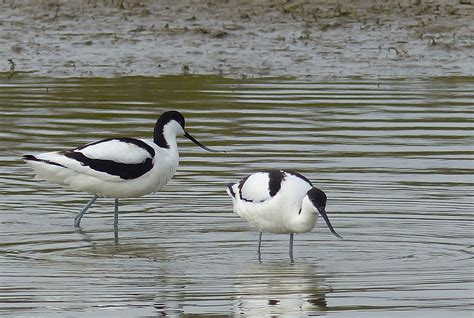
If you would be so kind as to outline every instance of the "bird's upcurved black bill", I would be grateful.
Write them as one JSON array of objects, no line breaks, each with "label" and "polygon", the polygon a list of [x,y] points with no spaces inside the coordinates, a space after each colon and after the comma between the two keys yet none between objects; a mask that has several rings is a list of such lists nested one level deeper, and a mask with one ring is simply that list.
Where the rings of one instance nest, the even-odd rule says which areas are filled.
[{"label": "bird's upcurved black bill", "polygon": [[332,225],[328,217],[324,208],[318,208],[318,210],[321,216],[322,216],[331,232],[334,235],[340,239],[344,238],[342,237],[338,234],[337,234]]},{"label": "bird's upcurved black bill", "polygon": [[220,151],[214,150],[205,146],[198,141],[187,132],[185,132],[184,136],[200,147],[207,151],[212,152],[222,152]]}]

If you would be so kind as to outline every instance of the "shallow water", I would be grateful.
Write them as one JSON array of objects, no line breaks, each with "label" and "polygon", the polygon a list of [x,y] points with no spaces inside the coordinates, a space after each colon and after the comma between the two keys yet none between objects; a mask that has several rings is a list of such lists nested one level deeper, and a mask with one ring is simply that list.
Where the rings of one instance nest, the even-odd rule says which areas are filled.
[{"label": "shallow water", "polygon": [[[59,80],[27,77],[0,80],[0,196],[0,316],[148,316],[194,314],[213,314],[257,316],[283,315],[296,317],[307,314],[348,317],[423,315],[428,317],[451,315],[471,317],[474,292],[473,271],[473,149],[474,79],[465,78],[367,80],[353,79],[320,82],[313,80],[271,79],[239,81],[212,77],[181,77]],[[100,198],[83,220],[81,231],[73,230],[73,217],[90,197],[46,182],[33,180],[32,171],[18,159],[24,154],[65,149],[110,136],[151,137],[154,121],[164,110],[177,109],[186,114],[188,130],[201,142],[228,154],[207,153],[184,139],[179,140],[181,161],[177,174],[163,192],[121,201],[119,244],[113,243],[113,200]],[[257,170],[270,168],[294,169],[304,174],[329,195],[327,211],[343,241],[332,236],[322,221],[311,233],[295,235],[295,264],[288,262],[288,235],[264,234],[261,264],[256,255],[258,233],[232,212],[231,203],[224,192],[225,184]]]}]

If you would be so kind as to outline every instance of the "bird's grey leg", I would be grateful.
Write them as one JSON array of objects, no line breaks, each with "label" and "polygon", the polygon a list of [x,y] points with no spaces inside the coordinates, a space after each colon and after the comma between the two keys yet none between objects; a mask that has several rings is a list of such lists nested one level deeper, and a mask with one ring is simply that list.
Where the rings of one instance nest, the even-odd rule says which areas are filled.
[{"label": "bird's grey leg", "polygon": [[75,217],[74,222],[74,226],[79,227],[80,225],[81,220],[83,216],[90,207],[96,200],[98,197],[99,196],[95,195],[94,196],[84,207]]},{"label": "bird's grey leg", "polygon": [[293,263],[294,262],[293,253],[293,245],[294,233],[290,233],[290,237],[289,250],[290,261]]},{"label": "bird's grey leg", "polygon": [[258,250],[257,252],[259,256],[261,253],[261,246],[262,232],[260,232],[259,235]]},{"label": "bird's grey leg", "polygon": [[258,255],[258,260],[261,264],[261,246],[262,232],[259,232],[259,236],[258,249],[257,253]]},{"label": "bird's grey leg", "polygon": [[114,241],[117,246],[119,240],[118,233],[118,225],[114,225]]},{"label": "bird's grey leg", "polygon": [[115,198],[115,203],[114,220],[114,225],[115,227],[118,226],[118,213],[119,199],[117,198]]},{"label": "bird's grey leg", "polygon": [[115,244],[118,244],[118,215],[119,199],[117,198],[115,198],[115,202],[114,217],[114,240]]}]

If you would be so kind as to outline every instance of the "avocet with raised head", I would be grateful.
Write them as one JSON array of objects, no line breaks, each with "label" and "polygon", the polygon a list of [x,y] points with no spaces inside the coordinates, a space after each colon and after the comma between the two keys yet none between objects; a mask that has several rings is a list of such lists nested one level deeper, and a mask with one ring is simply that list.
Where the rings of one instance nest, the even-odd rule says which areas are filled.
[{"label": "avocet with raised head", "polygon": [[324,219],[329,229],[336,237],[341,238],[335,231],[326,213],[326,205],[327,197],[323,191],[313,186],[310,180],[299,173],[279,170],[271,170],[251,174],[237,182],[228,184],[226,191],[232,199],[234,212],[246,220],[253,226],[259,229],[258,255],[260,259],[261,238],[263,232],[290,234],[289,252],[291,261],[293,261],[293,243],[294,233],[303,233],[311,231],[314,227],[318,218],[318,212]]},{"label": "avocet with raised head", "polygon": [[179,163],[179,157],[176,138],[177,135],[183,135],[202,148],[211,152],[218,152],[203,145],[185,131],[185,119],[179,111],[167,111],[160,116],[154,127],[153,141],[144,139],[124,138],[113,138],[105,139],[72,149],[56,152],[50,152],[37,155],[26,155],[22,158],[35,170],[37,179],[42,179],[68,187],[75,190],[89,193],[94,196],[75,217],[74,224],[78,228],[82,217],[98,197],[104,197],[115,198],[114,226],[118,225],[118,207],[120,198],[138,197],[161,190],[174,175]]}]

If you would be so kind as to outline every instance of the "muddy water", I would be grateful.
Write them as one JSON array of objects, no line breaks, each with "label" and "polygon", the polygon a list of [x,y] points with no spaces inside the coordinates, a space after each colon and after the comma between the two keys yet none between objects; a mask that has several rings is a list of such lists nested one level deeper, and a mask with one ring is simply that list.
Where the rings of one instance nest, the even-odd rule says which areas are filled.
[{"label": "muddy water", "polygon": [[[0,81],[0,283],[0,315],[5,316],[146,316],[194,314],[215,314],[256,316],[313,314],[338,317],[423,316],[470,316],[473,308],[473,145],[474,81],[470,78],[317,81],[280,79],[240,81],[211,77],[181,77],[59,80],[17,77]],[[75,231],[72,225],[74,215],[89,198],[86,194],[71,192],[53,184],[33,180],[32,172],[19,160],[22,154],[59,150],[110,136],[150,137],[155,119],[167,109],[178,109],[186,115],[189,131],[208,146],[227,151],[225,155],[204,152],[184,139],[180,140],[181,163],[176,175],[163,192],[121,202],[119,244],[113,242],[113,200],[101,199],[83,219],[81,231]],[[329,195],[327,210],[335,227],[345,240],[334,239],[322,222],[312,232],[295,236],[295,264],[288,262],[288,236],[264,234],[262,262],[256,256],[257,233],[232,212],[231,203],[224,191],[225,184],[255,170],[282,167],[302,172]]]}]

